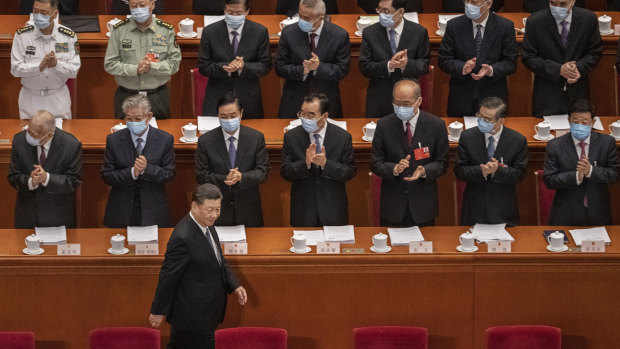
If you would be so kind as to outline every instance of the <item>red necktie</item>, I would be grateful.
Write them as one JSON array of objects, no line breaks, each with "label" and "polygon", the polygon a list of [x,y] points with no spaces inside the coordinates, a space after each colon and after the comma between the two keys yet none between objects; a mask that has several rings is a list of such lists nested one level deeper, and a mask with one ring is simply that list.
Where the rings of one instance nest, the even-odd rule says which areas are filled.
[{"label": "red necktie", "polygon": [[406,135],[408,147],[411,147],[412,145],[412,138],[411,125],[409,121],[406,124]]},{"label": "red necktie", "polygon": [[314,53],[316,49],[315,39],[317,35],[316,33],[310,33],[310,42],[311,52],[313,52]]},{"label": "red necktie", "polygon": [[[584,160],[586,157],[586,145],[588,144],[583,141],[581,141],[578,143],[581,147],[581,151],[580,160]],[[589,207],[588,206],[587,194],[584,194],[584,199],[583,203],[585,207]]]},{"label": "red necktie", "polygon": [[46,161],[46,159],[45,150],[43,146],[40,146],[40,150],[39,165],[43,168]]}]

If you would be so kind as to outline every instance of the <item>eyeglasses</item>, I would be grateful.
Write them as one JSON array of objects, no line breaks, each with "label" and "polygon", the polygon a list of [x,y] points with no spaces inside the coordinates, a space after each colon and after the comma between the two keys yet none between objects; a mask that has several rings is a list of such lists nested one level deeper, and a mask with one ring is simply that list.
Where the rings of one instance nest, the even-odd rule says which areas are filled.
[{"label": "eyeglasses", "polygon": [[478,112],[475,116],[480,119],[488,123],[490,123],[494,124],[495,122],[496,121],[488,117],[483,116],[483,115]]},{"label": "eyeglasses", "polygon": [[399,102],[393,99],[392,102],[393,106],[404,107],[408,107],[406,108],[413,107],[415,104],[415,102]]},{"label": "eyeglasses", "polygon": [[379,7],[378,6],[375,10],[377,14],[382,14],[380,13],[387,14],[394,14],[397,10],[393,12],[389,12],[391,11],[388,9],[383,8],[385,9],[383,9]]}]

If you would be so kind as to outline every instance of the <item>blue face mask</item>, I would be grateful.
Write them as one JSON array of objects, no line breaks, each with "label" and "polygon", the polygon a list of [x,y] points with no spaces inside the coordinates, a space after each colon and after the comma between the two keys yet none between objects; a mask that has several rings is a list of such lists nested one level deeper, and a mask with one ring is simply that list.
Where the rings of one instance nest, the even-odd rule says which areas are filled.
[{"label": "blue face mask", "polygon": [[394,112],[397,117],[401,120],[403,121],[407,121],[411,119],[414,114],[414,107],[406,107],[398,106],[394,105]]},{"label": "blue face mask", "polygon": [[483,133],[490,133],[493,131],[494,125],[495,124],[486,121],[481,118],[478,118],[477,123],[478,121],[478,126],[479,130]]},{"label": "blue face mask", "polygon": [[591,127],[586,125],[570,123],[570,131],[572,136],[576,139],[582,141],[586,139],[587,139],[590,134],[591,130]]},{"label": "blue face mask", "polygon": [[550,6],[551,13],[554,18],[558,21],[562,21],[568,17],[568,12],[569,8],[560,7],[554,6]]},{"label": "blue face mask", "polygon": [[240,26],[244,24],[245,19],[245,15],[236,15],[238,16],[233,15],[225,14],[225,21],[227,25],[234,29],[238,29]]},{"label": "blue face mask", "polygon": [[381,13],[379,15],[379,21],[382,26],[386,28],[392,28],[394,25],[393,14],[389,14]]},{"label": "blue face mask", "polygon": [[311,133],[316,132],[319,128],[316,120],[302,117],[300,118],[302,126],[306,132]]},{"label": "blue face mask", "polygon": [[40,146],[40,143],[38,139],[36,139],[33,137],[27,132],[26,133],[26,142],[30,145],[34,147]]},{"label": "blue face mask", "polygon": [[34,25],[41,30],[43,30],[49,27],[51,23],[50,18],[51,20],[51,16],[49,16],[41,14],[34,14],[33,17]]},{"label": "blue face mask", "polygon": [[146,130],[147,126],[146,122],[144,121],[137,121],[135,122],[127,122],[127,127],[133,135],[140,135]]},{"label": "blue face mask", "polygon": [[229,133],[232,133],[238,129],[240,125],[240,119],[238,116],[237,118],[231,119],[224,119],[220,118],[219,120],[221,126],[223,130]]},{"label": "blue face mask", "polygon": [[132,8],[131,11],[132,18],[138,23],[142,23],[147,22],[151,14],[150,13],[150,8],[148,7],[141,7],[139,8]]},{"label": "blue face mask", "polygon": [[471,4],[465,3],[465,16],[471,20],[476,20],[480,18],[481,16],[480,7]]},{"label": "blue face mask", "polygon": [[308,33],[312,30],[313,26],[313,23],[302,19],[299,19],[298,24],[299,28],[304,32]]}]

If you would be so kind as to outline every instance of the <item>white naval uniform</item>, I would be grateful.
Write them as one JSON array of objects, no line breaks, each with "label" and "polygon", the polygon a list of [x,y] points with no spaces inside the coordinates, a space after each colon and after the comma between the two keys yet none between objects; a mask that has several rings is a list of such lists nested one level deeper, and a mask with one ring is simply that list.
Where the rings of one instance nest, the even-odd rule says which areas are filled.
[{"label": "white naval uniform", "polygon": [[[19,110],[21,119],[29,119],[40,110],[48,111],[58,118],[71,119],[71,103],[69,91],[66,85],[67,78],[76,78],[81,65],[79,52],[76,52],[77,36],[73,31],[55,22],[51,35],[44,36],[39,29],[33,26],[28,26],[18,29],[13,41],[11,56],[11,75],[21,78],[22,88],[19,95]],[[55,67],[39,70],[39,66],[45,55],[53,50],[58,62]]]}]

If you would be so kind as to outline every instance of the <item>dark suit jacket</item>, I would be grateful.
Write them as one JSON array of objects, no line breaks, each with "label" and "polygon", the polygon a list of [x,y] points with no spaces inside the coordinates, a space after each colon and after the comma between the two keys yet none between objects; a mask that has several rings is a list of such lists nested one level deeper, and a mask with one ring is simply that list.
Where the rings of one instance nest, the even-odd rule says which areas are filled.
[{"label": "dark suit jacket", "polygon": [[[589,74],[599,62],[603,50],[596,14],[591,11],[573,6],[572,19],[568,40],[567,49],[563,47],[557,24],[549,9],[537,12],[528,18],[526,25],[526,32],[521,46],[522,50],[522,59],[525,66],[535,73],[532,101],[532,111],[534,116],[566,114],[568,110],[568,106],[576,100],[582,98],[590,99]],[[564,78],[560,76],[561,65],[570,61],[575,61],[581,77],[576,83],[568,84]]]},{"label": "dark suit jacket", "polygon": [[192,0],[192,9],[194,14],[203,15],[224,15],[224,2],[221,0]]},{"label": "dark suit jacket", "polygon": [[140,192],[142,226],[157,225],[162,228],[171,226],[169,208],[165,185],[175,177],[175,155],[173,147],[173,136],[164,131],[150,126],[143,153],[147,160],[147,166],[143,174],[136,181],[132,177],[131,171],[137,155],[129,129],[124,129],[113,133],[107,136],[105,153],[101,171],[101,176],[105,184],[112,187],[109,194],[104,219],[104,226],[123,228],[130,224],[133,204],[136,190]]},{"label": "dark suit jacket", "polygon": [[397,51],[407,49],[408,61],[403,73],[400,69],[395,69],[393,73],[388,72],[387,63],[392,57],[389,36],[386,29],[380,23],[376,23],[365,29],[363,34],[359,60],[359,67],[362,74],[370,79],[366,99],[366,117],[382,117],[393,113],[392,98],[392,90],[395,83],[403,78],[416,78],[427,73],[430,56],[429,36],[426,29],[420,25],[404,19],[404,25]]},{"label": "dark suit jacket", "polygon": [[[361,8],[367,13],[376,15],[376,9],[378,6],[379,0],[358,0],[357,5]],[[405,12],[423,12],[423,5],[422,0],[407,0],[405,7]]]},{"label": "dark suit jacket", "polygon": [[294,118],[301,107],[304,95],[309,91],[322,92],[330,99],[329,118],[342,118],[342,110],[340,98],[339,82],[348,74],[350,57],[350,42],[348,32],[334,24],[324,21],[322,30],[315,53],[319,57],[320,63],[318,69],[313,73],[308,74],[304,82],[303,77],[303,61],[311,58],[309,35],[301,30],[298,25],[289,25],[283,29],[277,50],[275,65],[276,74],[280,77],[286,79],[282,92],[282,96],[278,114],[279,118]]},{"label": "dark suit jacket", "polygon": [[[549,7],[549,0],[523,0],[522,5],[524,11],[532,13],[541,10],[548,9]],[[575,6],[583,8],[585,7],[584,0],[576,0],[575,5]]]},{"label": "dark suit jacket", "polygon": [[[464,1],[460,0],[442,0],[442,12],[457,13],[464,13]],[[502,8],[504,4],[504,0],[494,0],[491,7],[491,11],[496,12]]]},{"label": "dark suit jacket", "polygon": [[65,226],[69,228],[75,228],[76,224],[75,191],[81,182],[82,158],[82,144],[72,135],[57,128],[52,139],[44,167],[43,167],[50,177],[47,187],[40,186],[36,189],[31,191],[28,187],[28,180],[35,164],[39,164],[37,153],[37,147],[30,146],[26,141],[26,131],[19,132],[13,138],[11,153],[11,161],[8,176],[8,181],[17,191],[17,197],[15,205],[15,228],[22,229],[31,229],[35,227]]},{"label": "dark suit jacket", "polygon": [[167,322],[177,329],[193,332],[212,332],[224,318],[227,302],[227,295],[237,289],[240,285],[223,255],[218,236],[213,226],[209,228],[221,256],[222,264],[220,265],[209,240],[202,232],[200,228],[188,214],[176,226],[168,242],[164,260],[161,269],[157,287],[151,309],[151,314],[167,316]]},{"label": "dark suit jacket", "polygon": [[[288,17],[292,17],[299,12],[299,0],[277,0],[275,12],[278,14],[287,15]],[[338,0],[324,0],[325,5],[326,9],[326,14],[338,14]]]},{"label": "dark suit jacket", "polygon": [[350,134],[337,126],[327,123],[324,146],[327,159],[326,166],[322,169],[313,164],[309,170],[305,162],[306,156],[306,150],[310,145],[309,134],[300,126],[285,133],[282,153],[281,176],[286,180],[291,182],[290,201],[290,225],[295,226],[316,226],[316,216],[320,221],[321,225],[348,225],[348,201],[345,183],[355,177],[356,169],[353,158],[352,139]]},{"label": "dark suit jacket", "polygon": [[[79,15],[79,0],[59,0],[59,13],[62,15]],[[19,14],[27,15],[32,13],[33,8],[35,0],[20,0],[19,9]]]},{"label": "dark suit jacket", "polygon": [[616,11],[620,10],[620,0],[608,0],[608,10],[612,11]]},{"label": "dark suit jacket", "polygon": [[462,72],[465,62],[475,57],[475,50],[474,31],[471,20],[464,15],[450,20],[440,46],[438,61],[440,69],[451,75],[447,112],[450,117],[474,116],[478,108],[472,104],[475,88],[478,93],[478,102],[487,97],[499,97],[508,102],[507,77],[516,71],[517,63],[517,53],[514,24],[510,21],[491,12],[484,31],[480,57],[472,73],[478,73],[482,64],[489,64],[493,69],[493,77],[486,76],[477,81],[472,78],[470,74],[463,76]]},{"label": "dark suit jacket", "polygon": [[[113,0],[111,14],[116,15],[125,15],[130,14],[130,10],[128,4],[121,0]],[[155,8],[153,12],[155,14],[161,15],[165,14],[165,0],[157,0],[155,3]]]},{"label": "dark suit jacket", "polygon": [[243,118],[263,118],[263,111],[260,78],[266,75],[271,69],[271,58],[269,46],[269,35],[267,29],[262,25],[246,19],[242,31],[236,56],[244,57],[244,67],[240,74],[236,72],[229,75],[222,67],[235,59],[234,51],[229,39],[228,27],[224,21],[219,21],[208,26],[203,31],[199,51],[198,67],[202,75],[209,77],[203,104],[203,115],[217,116],[217,102],[225,93],[232,92],[239,97],[244,110]]},{"label": "dark suit jacket", "polygon": [[480,165],[488,163],[488,158],[485,135],[476,127],[464,131],[460,137],[454,173],[458,179],[467,182],[464,193],[461,212],[461,225],[470,226],[477,223],[494,224],[506,223],[510,226],[519,225],[519,210],[515,185],[524,179],[528,160],[528,151],[526,138],[514,130],[504,127],[495,151],[494,158],[503,163],[506,167],[499,166],[495,174],[484,177]]},{"label": "dark suit jacket", "polygon": [[[608,185],[618,181],[618,172],[619,166],[615,139],[608,135],[596,132],[591,133],[588,155],[589,162],[594,166],[590,178],[584,178],[581,184],[577,186],[576,172],[578,157],[574,142],[570,133],[550,141],[547,145],[544,167],[544,183],[548,188],[556,190],[549,218],[549,225],[607,225],[612,224]],[[584,195],[587,195],[588,208],[584,208]]]},{"label": "dark suit jacket", "polygon": [[[379,119],[372,144],[371,169],[377,176],[382,177],[380,205],[380,214],[382,218],[391,222],[402,221],[408,213],[415,223],[427,222],[434,219],[439,213],[438,206],[437,179],[446,172],[449,146],[445,122],[432,114],[421,111],[413,136],[413,148],[408,148],[406,141],[406,137],[402,121],[393,114]],[[411,154],[410,168],[399,175],[395,177],[393,171],[396,164],[407,156]],[[409,182],[402,179],[410,176],[419,165],[424,166],[427,178]],[[413,149],[418,147],[419,143],[424,147],[429,147],[430,157],[416,162]],[[405,211],[409,205],[409,212]]]},{"label": "dark suit jacket", "polygon": [[[236,163],[231,167],[228,152],[228,146],[225,140],[221,127],[211,130],[199,138],[196,157],[196,168],[197,180],[198,184],[211,183],[218,186],[222,192],[223,196],[220,216],[216,222],[216,226],[244,225],[250,227],[263,226],[263,218],[259,185],[264,182],[270,167],[268,156],[265,146],[264,134],[256,130],[242,125],[240,129],[236,157]],[[230,169],[236,167],[242,174],[242,181],[230,187],[224,183]]]}]

